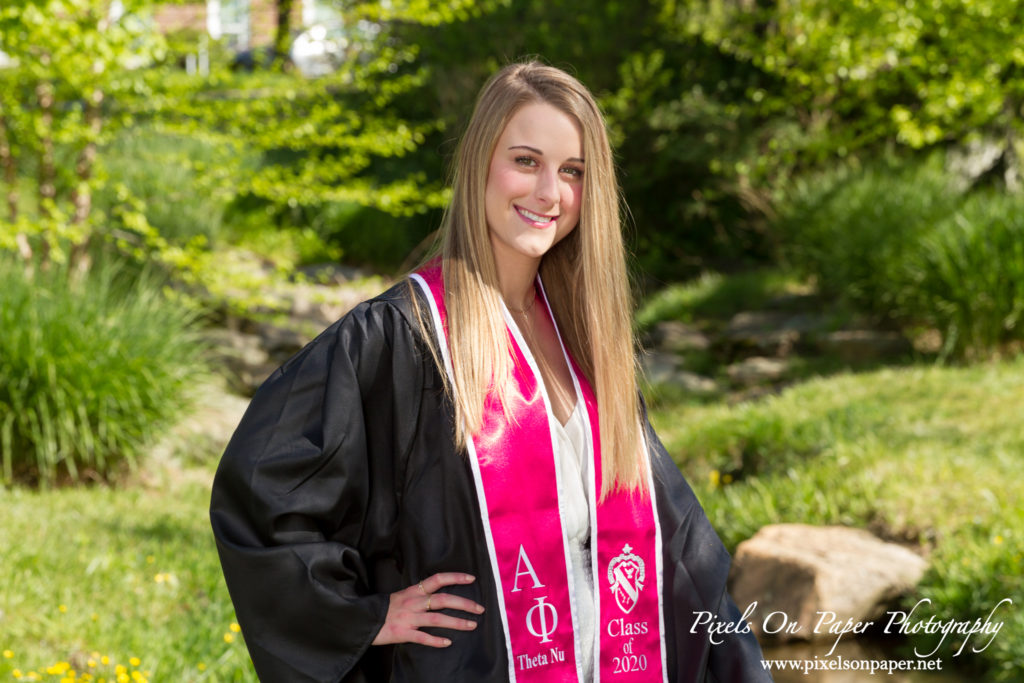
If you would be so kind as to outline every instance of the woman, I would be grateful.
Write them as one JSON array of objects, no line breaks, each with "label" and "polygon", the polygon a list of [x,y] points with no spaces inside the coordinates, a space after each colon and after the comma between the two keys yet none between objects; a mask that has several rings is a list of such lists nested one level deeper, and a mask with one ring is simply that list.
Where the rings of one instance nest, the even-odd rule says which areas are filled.
[{"label": "woman", "polygon": [[223,458],[214,484],[211,517],[229,590],[257,671],[263,681],[725,681],[766,680],[757,643],[749,633],[708,636],[706,622],[742,624],[724,588],[730,560],[692,493],[647,423],[636,387],[628,292],[613,164],[602,117],[591,95],[577,80],[557,69],[530,62],[505,67],[485,85],[458,152],[441,253],[408,280],[354,309],[273,374],[256,395]]}]

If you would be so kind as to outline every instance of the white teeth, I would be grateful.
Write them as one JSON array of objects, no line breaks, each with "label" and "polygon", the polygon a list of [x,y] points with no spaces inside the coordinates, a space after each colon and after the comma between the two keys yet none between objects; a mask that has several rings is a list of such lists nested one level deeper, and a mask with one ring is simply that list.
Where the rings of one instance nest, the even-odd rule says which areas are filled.
[{"label": "white teeth", "polygon": [[518,211],[523,215],[531,220],[536,222],[543,223],[550,222],[552,219],[552,217],[545,216],[533,213],[521,207],[517,207]]}]

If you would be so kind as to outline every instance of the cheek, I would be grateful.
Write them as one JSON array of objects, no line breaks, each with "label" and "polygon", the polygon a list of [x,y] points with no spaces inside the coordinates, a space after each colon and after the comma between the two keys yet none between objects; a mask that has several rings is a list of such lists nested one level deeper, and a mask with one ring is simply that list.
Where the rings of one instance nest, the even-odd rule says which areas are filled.
[{"label": "cheek", "polygon": [[492,167],[489,174],[485,194],[494,201],[505,202],[515,198],[529,195],[532,187],[531,180],[529,176],[514,169]]},{"label": "cheek", "polygon": [[561,199],[564,213],[571,214],[577,221],[583,198],[583,187],[582,183],[578,183],[567,186],[563,191]]}]

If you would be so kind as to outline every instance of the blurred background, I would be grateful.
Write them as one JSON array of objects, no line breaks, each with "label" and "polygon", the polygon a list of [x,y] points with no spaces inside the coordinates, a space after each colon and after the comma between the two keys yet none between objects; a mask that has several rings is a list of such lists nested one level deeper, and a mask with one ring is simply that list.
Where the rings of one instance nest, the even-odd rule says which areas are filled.
[{"label": "blurred background", "polygon": [[[215,463],[251,394],[270,371],[358,301],[380,292],[418,262],[432,241],[448,198],[447,169],[477,92],[487,77],[509,61],[532,56],[572,72],[594,92],[606,114],[620,175],[647,395],[655,425],[732,553],[759,531],[783,522],[862,530],[923,560],[921,570],[883,590],[887,609],[917,608],[921,620],[982,620],[1006,597],[993,619],[1006,622],[988,647],[976,653],[951,636],[938,650],[946,677],[897,677],[893,680],[1024,680],[1024,488],[1024,360],[1024,179],[1024,4],[1016,0],[655,0],[650,2],[535,0],[4,0],[0,13],[0,499],[0,677],[41,680],[255,681],[220,573],[205,515]],[[938,636],[921,632],[891,639],[869,632],[852,658],[902,658],[933,650]],[[822,540],[814,571],[835,578],[849,540]],[[783,547],[766,566],[810,566]],[[831,641],[800,646],[800,658],[825,657]],[[854,681],[822,671],[793,681]]]}]

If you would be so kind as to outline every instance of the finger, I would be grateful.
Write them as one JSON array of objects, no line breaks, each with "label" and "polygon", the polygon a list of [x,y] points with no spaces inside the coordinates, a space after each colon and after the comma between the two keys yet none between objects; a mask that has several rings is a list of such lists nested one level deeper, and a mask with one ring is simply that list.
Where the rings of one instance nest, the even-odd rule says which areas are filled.
[{"label": "finger", "polygon": [[434,612],[420,614],[418,620],[418,627],[442,628],[463,631],[470,631],[476,629],[478,625],[477,622],[467,619],[458,618]]},{"label": "finger", "polygon": [[469,584],[475,581],[475,577],[469,574],[457,572],[444,572],[435,574],[420,582],[428,594],[433,593],[444,586]]},{"label": "finger", "polygon": [[429,596],[430,604],[430,610],[450,609],[457,610],[474,614],[482,614],[484,610],[483,606],[467,598],[444,592],[437,592]]},{"label": "finger", "polygon": [[434,636],[419,630],[414,630],[409,632],[408,636],[401,642],[409,642],[437,648],[443,648],[451,645],[451,640],[447,638],[438,636]]}]

